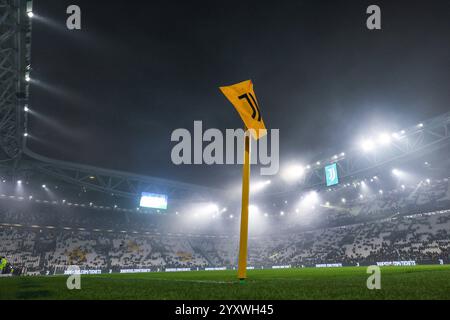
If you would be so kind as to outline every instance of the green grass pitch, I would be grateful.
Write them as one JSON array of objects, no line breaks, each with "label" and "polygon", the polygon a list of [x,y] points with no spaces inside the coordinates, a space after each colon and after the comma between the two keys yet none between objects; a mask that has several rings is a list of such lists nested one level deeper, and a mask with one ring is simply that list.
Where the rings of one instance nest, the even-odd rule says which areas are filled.
[{"label": "green grass pitch", "polygon": [[222,300],[247,299],[439,299],[450,300],[450,265],[438,266],[390,267],[381,267],[381,290],[368,290],[366,286],[367,277],[366,267],[322,268],[249,270],[247,280],[243,283],[236,279],[236,271],[201,271],[166,273],[81,275],[81,290],[68,290],[66,286],[67,276],[0,278],[0,299],[162,299],[218,299]]}]

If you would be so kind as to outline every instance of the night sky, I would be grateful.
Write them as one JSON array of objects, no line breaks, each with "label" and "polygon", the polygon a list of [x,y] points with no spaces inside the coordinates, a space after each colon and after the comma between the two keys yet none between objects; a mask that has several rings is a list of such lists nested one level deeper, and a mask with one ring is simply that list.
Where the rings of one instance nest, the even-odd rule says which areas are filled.
[{"label": "night sky", "polygon": [[[242,123],[237,113],[220,92],[218,87],[249,79],[253,81],[266,126],[280,129],[281,164],[296,159],[304,163],[344,151],[355,144],[359,136],[379,130],[398,130],[450,110],[450,1],[316,1],[188,1],[34,0],[34,11],[37,16],[33,21],[31,108],[41,116],[31,116],[28,130],[33,137],[29,141],[29,147],[34,151],[53,158],[188,182],[216,186],[239,181],[242,166],[175,166],[170,162],[171,134],[175,128],[188,128],[192,133],[194,120],[202,120],[205,128],[240,128]],[[82,31],[70,31],[65,27],[66,9],[69,4],[78,4],[82,11]],[[366,28],[366,7],[371,4],[380,5],[382,14],[382,30],[371,31]]]}]

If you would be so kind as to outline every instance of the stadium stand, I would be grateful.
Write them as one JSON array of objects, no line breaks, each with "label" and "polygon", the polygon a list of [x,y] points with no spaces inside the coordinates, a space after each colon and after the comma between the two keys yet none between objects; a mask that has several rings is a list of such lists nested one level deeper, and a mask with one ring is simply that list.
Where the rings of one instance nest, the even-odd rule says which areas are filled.
[{"label": "stadium stand", "polygon": [[[173,217],[144,215],[108,210],[96,210],[86,207],[38,202],[16,197],[3,196],[0,200],[0,254],[8,258],[13,266],[22,269],[25,274],[51,274],[63,272],[70,265],[76,265],[85,270],[101,270],[105,272],[119,272],[125,269],[149,269],[154,271],[178,268],[202,269],[208,267],[235,268],[238,249],[237,230],[224,220],[220,227],[221,233],[215,233],[210,227],[208,234],[193,226],[181,227],[170,222]],[[366,265],[386,261],[414,261],[418,263],[436,263],[449,260],[450,228],[450,198],[449,178],[445,178],[387,190],[381,195],[375,192],[361,200],[358,196],[351,198],[352,188],[343,191],[350,200],[338,209],[326,208],[317,213],[322,223],[300,227],[275,215],[268,219],[275,219],[277,227],[269,232],[250,234],[248,260],[249,265],[260,268],[278,265],[300,266],[314,266],[318,264]]]}]

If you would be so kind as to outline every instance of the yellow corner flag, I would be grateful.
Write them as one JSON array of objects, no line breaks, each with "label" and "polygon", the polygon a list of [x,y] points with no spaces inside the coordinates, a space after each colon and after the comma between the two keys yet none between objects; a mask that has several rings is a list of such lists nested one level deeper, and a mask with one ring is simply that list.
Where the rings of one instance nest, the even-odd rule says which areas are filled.
[{"label": "yellow corner flag", "polygon": [[[253,90],[253,84],[250,79],[230,86],[219,87],[222,92],[233,105],[236,109],[244,122],[246,129],[250,131],[253,137],[257,140],[268,133],[267,132],[255,94]],[[243,280],[247,279],[247,260],[248,240],[249,196],[250,174],[250,138],[248,134],[245,134],[245,147],[243,169],[242,196],[241,209],[240,241],[239,246],[238,269],[238,279]]]},{"label": "yellow corner flag", "polygon": [[247,80],[233,85],[220,87],[222,92],[233,105],[238,112],[247,129],[253,129],[251,130],[252,135],[256,140],[267,134],[267,133],[260,109],[253,88],[253,84],[251,80]]}]

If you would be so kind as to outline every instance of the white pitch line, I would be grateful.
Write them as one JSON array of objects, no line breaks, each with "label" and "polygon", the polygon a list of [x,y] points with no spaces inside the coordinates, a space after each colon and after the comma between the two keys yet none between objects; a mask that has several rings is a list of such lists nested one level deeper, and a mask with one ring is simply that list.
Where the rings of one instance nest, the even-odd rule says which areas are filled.
[{"label": "white pitch line", "polygon": [[[237,283],[237,280],[236,282],[230,281],[225,281],[205,280],[197,280],[177,279],[156,278],[144,278],[146,279],[139,278],[139,280],[143,280],[150,281],[148,280],[162,281],[183,282],[204,283],[226,284],[230,284]],[[100,279],[118,281],[116,280],[123,281],[127,281],[131,279],[114,279],[103,277],[96,276],[94,277],[90,276],[91,280],[93,278]]]},{"label": "white pitch line", "polygon": [[266,280],[278,280],[295,281],[310,281],[315,279],[306,279],[290,278],[265,278],[260,280],[263,280],[261,281]]},{"label": "white pitch line", "polygon": [[[151,281],[150,280],[156,281],[160,281],[183,282],[202,283],[221,284],[235,284],[240,283],[236,280],[237,281],[226,281],[204,280],[198,280],[178,279],[156,278],[138,278],[141,280]],[[288,278],[262,278],[264,279],[259,279],[257,280],[253,279],[249,279],[248,282],[264,282],[264,280],[269,280],[296,281],[311,281],[315,279]],[[94,276],[89,277],[92,278],[110,280],[117,281],[117,280],[121,281],[130,280],[128,279],[113,279],[104,277]]]},{"label": "white pitch line", "polygon": [[145,280],[149,280],[166,281],[182,282],[186,282],[203,283],[212,283],[223,284],[227,283],[228,284],[232,284],[236,282],[228,281],[223,281],[205,280],[195,280],[177,279],[173,279],[155,278],[149,278]]}]

